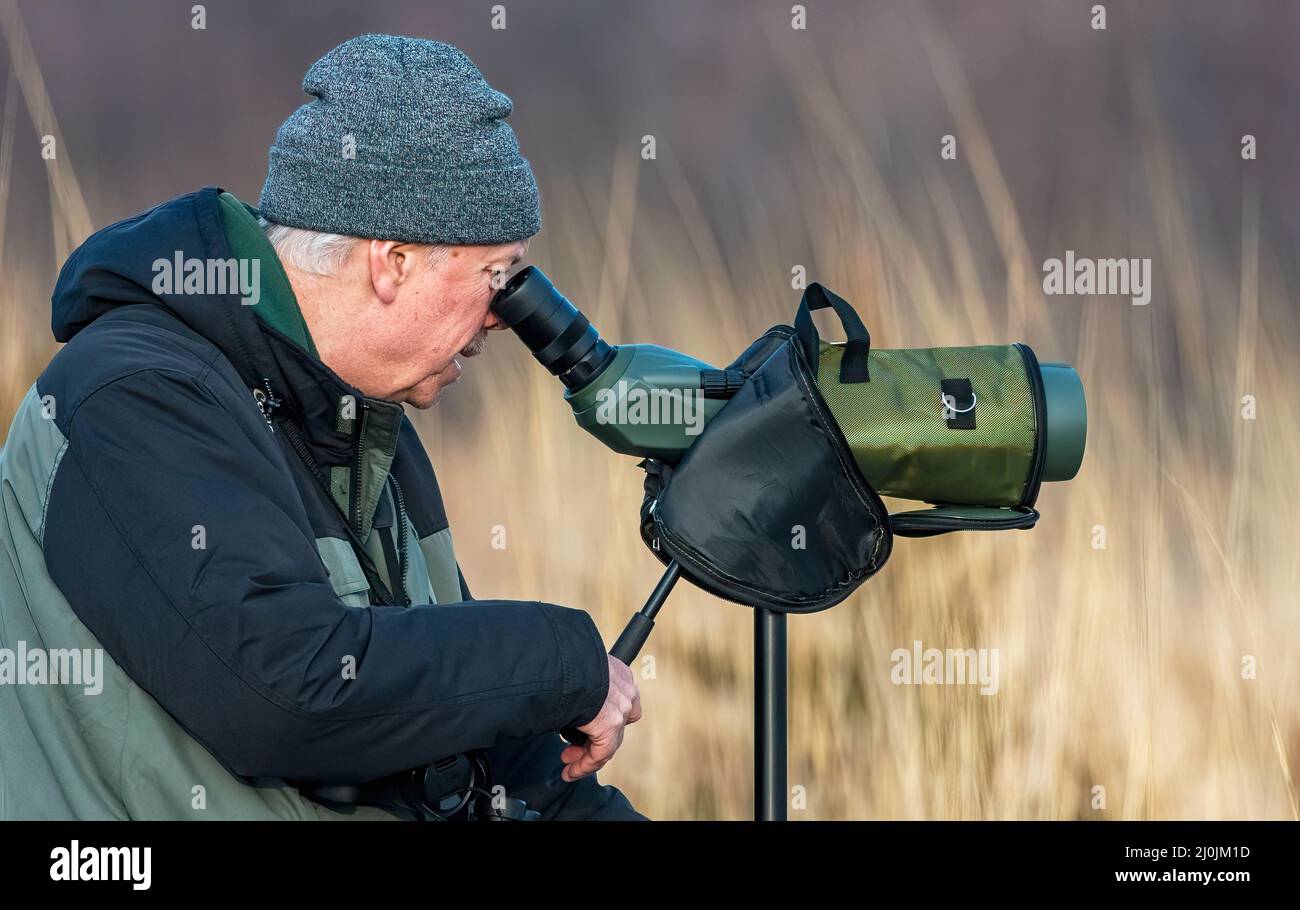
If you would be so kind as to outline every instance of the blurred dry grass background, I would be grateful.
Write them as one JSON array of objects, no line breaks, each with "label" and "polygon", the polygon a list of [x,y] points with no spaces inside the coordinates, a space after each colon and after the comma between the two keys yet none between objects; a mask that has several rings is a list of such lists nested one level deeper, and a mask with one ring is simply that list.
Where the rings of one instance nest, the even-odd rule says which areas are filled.
[{"label": "blurred dry grass background", "polygon": [[[1292,52],[1300,23],[1294,3],[1110,2],[1107,31],[1090,30],[1088,4],[1018,2],[810,4],[808,31],[791,30],[787,3],[510,3],[506,31],[490,31],[486,5],[393,3],[377,11],[342,2],[210,5],[207,32],[190,30],[188,4],[142,1],[116,10],[67,0],[0,5],[8,56],[0,168],[0,415],[6,418],[52,353],[47,297],[62,256],[86,231],[208,182],[255,199],[275,127],[302,99],[296,87],[308,62],[352,33],[394,30],[459,44],[517,105],[512,122],[542,184],[545,226],[529,254],[612,340],[654,341],[725,363],[769,325],[790,320],[799,297],[789,282],[794,264],[857,304],[880,348],[1028,341],[1043,359],[1074,362],[1088,388],[1091,439],[1076,481],[1045,487],[1036,531],[899,541],[888,569],[831,612],[790,619],[790,784],[806,787],[807,807],[792,818],[1296,818],[1300,745],[1295,480],[1300,474],[1300,427],[1290,406],[1297,383],[1297,69]],[[498,337],[442,405],[415,418],[439,472],[463,568],[477,596],[536,598],[590,609],[610,642],[659,575],[635,532],[641,472],[575,429],[557,386],[509,338]],[[752,784],[751,613],[679,585],[649,644],[656,676],[640,681],[646,713],[605,775],[654,818],[748,818]],[[1043,297],[1040,265],[1069,248],[1087,257],[1151,257],[1155,295],[1145,308],[1118,297]],[[1000,649],[1000,693],[986,698],[970,687],[891,686],[890,653],[919,639],[928,647]],[[58,162],[41,161],[38,135],[60,136]],[[1242,134],[1258,136],[1259,161],[1240,160]],[[939,160],[942,134],[957,136],[959,160]],[[1242,420],[1240,398],[1257,396],[1258,420]],[[644,134],[657,137],[657,160],[640,159]],[[1258,679],[1242,680],[1243,655],[1258,659]],[[1106,787],[1105,811],[1090,807],[1093,786]],[[506,528],[507,548],[491,548],[495,525]]]}]

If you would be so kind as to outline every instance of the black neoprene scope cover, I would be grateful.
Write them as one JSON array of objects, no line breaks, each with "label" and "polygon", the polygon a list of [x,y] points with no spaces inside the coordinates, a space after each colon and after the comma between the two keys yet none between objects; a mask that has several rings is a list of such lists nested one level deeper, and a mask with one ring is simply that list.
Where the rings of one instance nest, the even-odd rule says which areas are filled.
[{"label": "black neoprene scope cover", "polygon": [[891,551],[892,535],[886,507],[862,476],[839,429],[816,387],[816,377],[793,327],[777,325],[754,342],[728,369],[740,370],[748,377],[675,467],[647,459],[646,493],[641,512],[641,537],[661,561],[677,560],[695,585],[734,602],[786,612],[816,612],[840,602],[883,566]]}]

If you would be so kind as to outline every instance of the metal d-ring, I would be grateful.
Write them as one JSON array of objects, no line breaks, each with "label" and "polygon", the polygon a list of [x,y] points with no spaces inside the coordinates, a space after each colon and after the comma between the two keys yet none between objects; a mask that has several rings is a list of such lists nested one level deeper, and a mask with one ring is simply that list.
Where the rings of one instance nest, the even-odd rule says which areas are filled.
[{"label": "metal d-ring", "polygon": [[[955,414],[967,413],[974,409],[976,404],[976,394],[972,391],[971,395],[972,399],[971,403],[966,409],[958,409],[954,406],[950,406],[946,400],[949,396],[941,394],[941,402],[944,408]],[[955,396],[951,396],[955,406]]]}]

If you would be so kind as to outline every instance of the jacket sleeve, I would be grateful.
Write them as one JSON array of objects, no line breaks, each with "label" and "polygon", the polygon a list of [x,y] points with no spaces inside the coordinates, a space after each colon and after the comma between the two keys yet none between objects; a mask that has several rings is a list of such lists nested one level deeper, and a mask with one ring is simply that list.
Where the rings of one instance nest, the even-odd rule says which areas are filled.
[{"label": "jacket sleeve", "polygon": [[582,611],[536,602],[476,601],[471,610],[457,604],[356,608],[343,604],[332,591],[281,444],[253,408],[238,414],[223,406],[210,387],[183,372],[144,370],[105,385],[80,404],[68,424],[68,441],[49,499],[44,542],[48,569],[76,613],[125,671],[231,770],[243,776],[358,783],[470,749],[586,723],[599,711],[609,685],[605,649],[591,617]]}]

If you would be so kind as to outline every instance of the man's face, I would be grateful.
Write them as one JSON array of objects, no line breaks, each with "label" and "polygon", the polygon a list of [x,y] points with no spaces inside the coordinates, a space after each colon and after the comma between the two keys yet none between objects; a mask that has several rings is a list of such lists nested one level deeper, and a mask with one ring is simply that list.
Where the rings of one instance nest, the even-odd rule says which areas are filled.
[{"label": "man's face", "polygon": [[463,358],[475,356],[484,349],[488,331],[505,327],[490,310],[490,303],[508,271],[527,254],[527,240],[492,246],[452,246],[439,261],[428,262],[428,248],[411,245],[397,247],[395,255],[408,255],[411,261],[397,264],[410,270],[394,286],[391,301],[372,310],[379,324],[367,331],[369,346],[380,353],[382,365],[364,392],[375,397],[404,402],[421,409],[435,405],[443,389],[460,378]]}]

